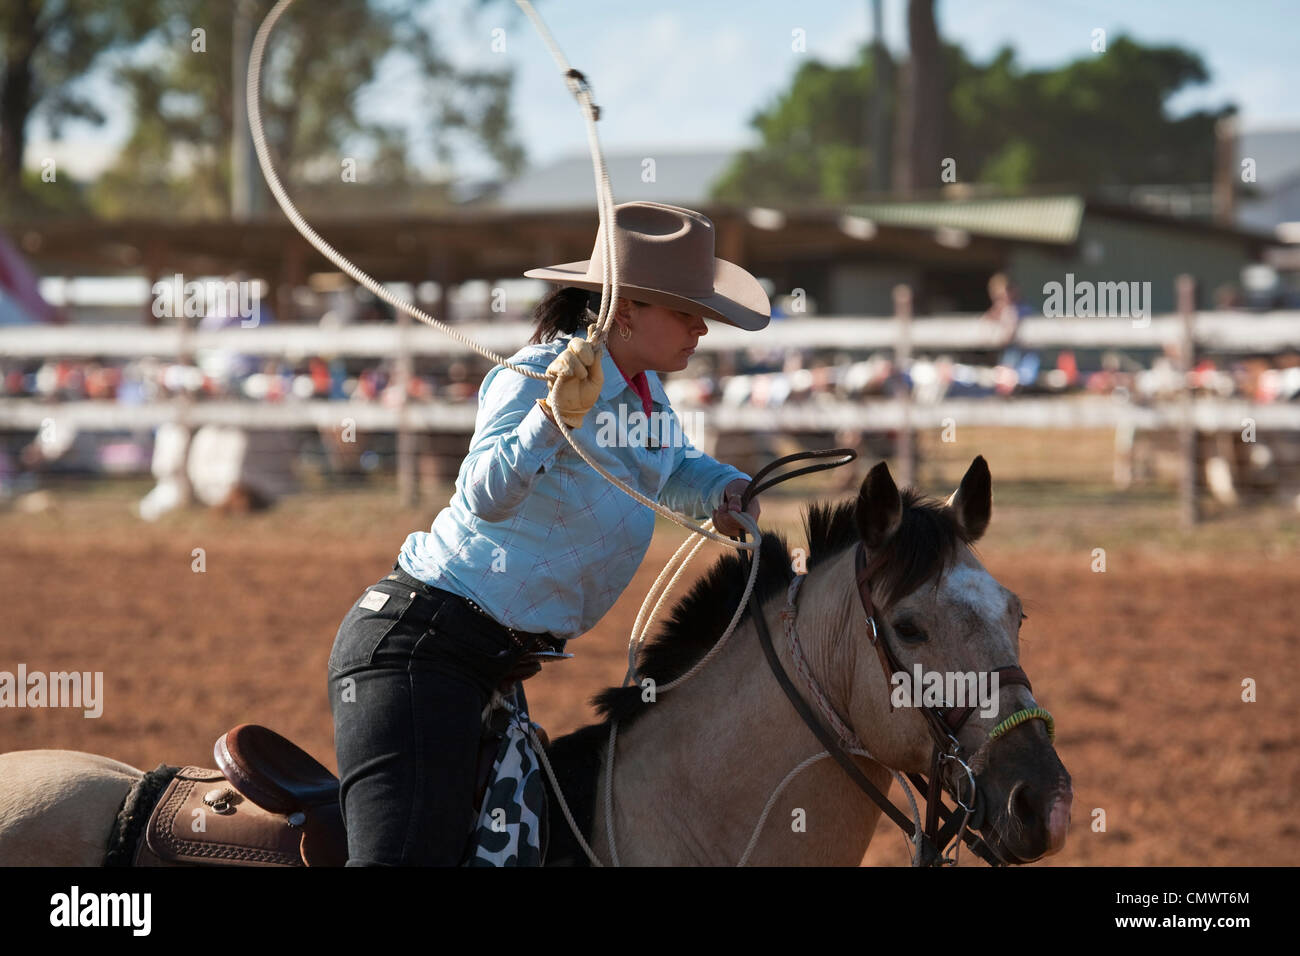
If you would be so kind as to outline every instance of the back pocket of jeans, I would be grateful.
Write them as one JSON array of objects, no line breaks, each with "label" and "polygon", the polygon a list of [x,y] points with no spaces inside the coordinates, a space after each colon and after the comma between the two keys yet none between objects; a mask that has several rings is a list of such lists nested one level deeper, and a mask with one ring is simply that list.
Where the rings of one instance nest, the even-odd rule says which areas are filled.
[{"label": "back pocket of jeans", "polygon": [[369,664],[381,642],[403,618],[411,608],[417,593],[398,582],[382,581],[366,589],[346,614],[337,633],[327,667],[332,673],[356,666]]}]

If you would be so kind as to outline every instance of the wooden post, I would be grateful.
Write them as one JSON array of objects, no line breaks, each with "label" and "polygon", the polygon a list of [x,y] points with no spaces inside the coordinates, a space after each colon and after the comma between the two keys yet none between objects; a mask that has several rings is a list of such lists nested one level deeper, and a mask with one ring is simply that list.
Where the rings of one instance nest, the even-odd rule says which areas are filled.
[{"label": "wooden post", "polygon": [[1116,424],[1114,445],[1113,478],[1116,489],[1129,490],[1134,483],[1134,449],[1136,437],[1136,426],[1133,418],[1126,415]]},{"label": "wooden post", "polygon": [[399,391],[397,410],[396,473],[399,502],[402,507],[415,507],[418,503],[418,483],[415,441],[409,418],[409,391],[412,374],[412,361],[409,345],[409,332],[412,324],[410,312],[398,308],[395,365],[395,384]]},{"label": "wooden post", "polygon": [[745,222],[738,218],[727,217],[719,220],[716,224],[717,248],[716,253],[718,257],[734,263],[743,263],[745,258]]},{"label": "wooden post", "polygon": [[912,349],[911,330],[913,301],[911,288],[905,284],[898,284],[893,289],[894,314],[898,324],[898,334],[895,353],[895,370],[899,377],[900,387],[898,398],[901,414],[897,448],[898,462],[898,486],[903,487],[913,486],[915,482],[917,461],[915,435],[912,423],[912,390],[902,379],[910,369]]},{"label": "wooden post", "polygon": [[456,320],[453,311],[450,298],[453,282],[453,263],[448,253],[442,249],[438,249],[431,255],[429,264],[431,276],[438,286],[438,295],[431,313],[434,317],[447,324],[453,324]]},{"label": "wooden post", "polygon": [[1181,470],[1179,501],[1180,521],[1185,529],[1193,528],[1199,520],[1198,491],[1198,436],[1193,416],[1194,408],[1190,374],[1196,363],[1195,348],[1195,319],[1196,315],[1195,280],[1190,274],[1181,274],[1176,279],[1176,303],[1181,322],[1181,331],[1179,345],[1179,369],[1182,375],[1181,408],[1179,435]]},{"label": "wooden post", "polygon": [[[182,386],[174,401],[174,423],[184,431],[186,443],[184,462],[177,477],[182,504],[188,505],[194,501],[194,491],[189,475],[190,444],[196,430],[193,424],[193,400],[182,375],[181,380]],[[196,322],[186,316],[183,298],[173,302],[177,332],[177,361],[179,366],[192,366],[196,363],[194,344]]]},{"label": "wooden post", "polygon": [[[154,327],[161,324],[159,317],[154,314],[153,309],[155,298],[152,290],[156,283],[164,279],[161,275],[163,258],[163,251],[157,242],[149,241],[145,245],[143,253],[143,270],[144,276],[149,284],[149,290],[145,297],[142,313],[143,324],[150,327]],[[174,307],[183,310],[183,302]],[[166,281],[171,281],[169,276]]]},{"label": "wooden post", "polygon": [[271,280],[270,297],[275,304],[276,320],[283,323],[297,323],[300,318],[294,292],[295,288],[303,284],[306,278],[305,259],[308,248],[302,240],[295,236],[288,242],[283,250],[278,267],[275,271]]}]

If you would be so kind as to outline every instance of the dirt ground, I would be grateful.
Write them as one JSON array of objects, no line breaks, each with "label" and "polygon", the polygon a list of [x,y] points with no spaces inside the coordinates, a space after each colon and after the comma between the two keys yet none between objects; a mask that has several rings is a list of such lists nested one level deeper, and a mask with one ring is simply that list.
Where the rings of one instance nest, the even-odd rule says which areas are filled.
[{"label": "dirt ground", "polygon": [[[1294,815],[1300,788],[1296,733],[1299,558],[1293,517],[1263,513],[1180,538],[1168,532],[1170,507],[1120,504],[1102,494],[1071,510],[1033,502],[1030,489],[997,490],[994,525],[978,550],[990,572],[1024,598],[1028,612],[1021,658],[1040,702],[1056,716],[1058,750],[1075,783],[1073,819],[1065,851],[1041,865],[1294,865],[1300,834]],[[52,506],[36,514],[0,513],[0,669],[103,671],[105,684],[104,715],[94,720],[70,710],[0,709],[0,749],[65,748],[106,754],[145,769],[161,763],[212,765],[211,743],[238,722],[266,723],[335,768],[324,670],[338,622],[360,591],[387,572],[406,532],[428,526],[430,509],[402,511],[374,492],[303,496],[265,514],[226,518],[192,512],[148,526],[129,516],[126,493],[54,493]],[[628,631],[646,589],[683,534],[665,524],[635,582],[596,629],[573,643],[576,659],[554,664],[527,685],[535,716],[554,737],[593,720],[589,697],[623,677]],[[867,864],[904,864],[902,835],[884,822],[866,858]],[[764,521],[789,522],[795,505],[773,498]],[[1241,701],[1244,678],[1257,682],[1257,703]],[[707,545],[692,569],[702,571],[717,553]],[[205,572],[191,570],[194,548],[204,548]],[[1093,571],[1098,547],[1105,548],[1106,572]],[[1106,813],[1104,833],[1091,826],[1098,809]]]}]

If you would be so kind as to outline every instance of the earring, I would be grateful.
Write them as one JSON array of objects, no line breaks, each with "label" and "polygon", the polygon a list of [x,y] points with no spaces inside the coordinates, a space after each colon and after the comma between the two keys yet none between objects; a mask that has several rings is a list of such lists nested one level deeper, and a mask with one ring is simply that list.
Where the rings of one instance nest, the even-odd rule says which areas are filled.
[{"label": "earring", "polygon": [[623,340],[630,340],[632,333],[630,329],[620,324],[618,327],[618,333]]}]

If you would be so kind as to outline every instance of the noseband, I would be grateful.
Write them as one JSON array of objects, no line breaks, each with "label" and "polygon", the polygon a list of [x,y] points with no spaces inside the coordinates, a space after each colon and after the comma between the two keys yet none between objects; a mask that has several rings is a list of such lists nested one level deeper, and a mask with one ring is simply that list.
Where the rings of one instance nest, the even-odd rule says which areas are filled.
[{"label": "noseband", "polygon": [[[777,655],[755,591],[751,592],[750,608],[764,653],[772,672],[802,720],[851,779],[908,835],[916,849],[914,865],[933,866],[956,862],[943,854],[955,837],[993,867],[1007,863],[967,824],[980,827],[988,816],[967,761],[971,756],[957,738],[976,706],[946,708],[919,706],[934,743],[928,782],[919,772],[906,775],[926,800],[925,828],[919,833],[915,822],[898,809],[865,775],[806,702],[786,672]],[[850,448],[792,454],[769,464],[756,475],[742,497],[741,509],[759,492],[795,476],[846,464],[858,456]],[[877,627],[870,586],[873,568],[868,561],[865,548],[860,541],[855,550],[855,576],[870,641],[883,668],[887,687],[894,673],[905,671]],[[990,742],[1026,720],[1043,719],[1050,737],[1054,740],[1054,722],[1049,712],[1040,708],[1027,708],[1016,712],[996,726],[989,736]],[[949,809],[943,801],[943,763],[951,761],[969,786],[969,791],[959,785],[952,788],[957,809]],[[760,484],[765,474],[793,460],[839,456],[841,460],[805,467]],[[1000,685],[1019,685],[1033,691],[1026,674],[1017,664],[996,668]]]}]

